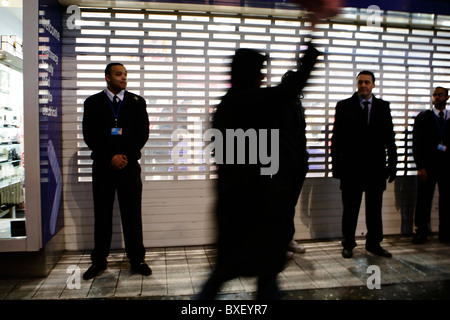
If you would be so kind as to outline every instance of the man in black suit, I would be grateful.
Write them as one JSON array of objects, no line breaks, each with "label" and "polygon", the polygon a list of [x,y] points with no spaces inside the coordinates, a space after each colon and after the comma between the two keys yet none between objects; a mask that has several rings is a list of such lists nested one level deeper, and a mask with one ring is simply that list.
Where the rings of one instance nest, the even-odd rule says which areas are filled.
[{"label": "man in black suit", "polygon": [[87,280],[93,278],[106,268],[112,237],[112,215],[116,190],[118,196],[126,253],[130,261],[132,270],[143,275],[151,275],[151,270],[145,262],[145,249],[143,244],[141,206],[142,193],[141,168],[138,162],[141,156],[141,151],[148,139],[149,133],[149,122],[145,100],[141,97],[125,90],[127,85],[127,70],[121,63],[111,63],[106,67],[105,74],[107,89],[87,98],[84,103],[83,132],[85,142],[92,151],[91,156],[93,160],[92,168],[94,212],[95,225],[94,230],[94,249],[91,254],[92,266],[84,273],[83,278]]},{"label": "man in black suit", "polygon": [[373,73],[369,71],[361,71],[357,77],[357,91],[351,98],[337,102],[331,149],[333,176],[340,179],[340,187],[342,191],[343,215],[342,219],[343,247],[342,254],[344,258],[351,258],[353,254],[352,250],[356,246],[355,233],[363,192],[365,192],[366,218],[367,233],[366,238],[366,250],[380,256],[391,257],[390,253],[382,248],[380,244],[383,238],[382,215],[382,203],[383,193],[386,188],[386,179],[392,182],[396,176],[397,155],[395,141],[395,137],[389,103],[374,96],[371,92],[375,86],[375,78]]},{"label": "man in black suit", "polygon": [[446,108],[446,104],[449,98],[448,89],[441,87],[436,87],[432,94],[432,99],[433,109],[421,112],[416,118],[413,130],[413,150],[415,162],[418,170],[417,191],[417,199],[415,215],[415,224],[417,228],[412,242],[415,244],[420,244],[428,241],[427,236],[429,232],[429,226],[431,214],[432,203],[436,184],[438,185],[439,191],[439,222],[438,239],[442,242],[450,242],[450,203],[446,197],[450,194],[450,153],[449,149],[450,143],[450,125],[448,120],[450,115]]}]

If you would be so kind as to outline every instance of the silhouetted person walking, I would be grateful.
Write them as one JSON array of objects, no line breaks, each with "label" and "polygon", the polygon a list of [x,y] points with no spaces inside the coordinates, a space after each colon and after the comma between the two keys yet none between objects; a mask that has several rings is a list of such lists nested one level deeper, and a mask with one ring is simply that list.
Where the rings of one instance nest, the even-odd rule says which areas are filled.
[{"label": "silhouetted person walking", "polygon": [[[240,164],[234,159],[232,163],[219,164],[217,187],[218,261],[215,269],[199,295],[199,299],[213,299],[223,282],[239,276],[258,276],[258,299],[276,299],[280,298],[276,277],[283,267],[285,260],[287,246],[292,237],[292,216],[288,217],[278,206],[282,191],[272,180],[271,176],[260,174],[264,164],[260,160],[255,164],[248,163]],[[260,133],[261,129],[270,131],[268,135],[272,134],[273,118],[280,114],[286,108],[294,108],[292,100],[296,98],[305,85],[318,55],[318,51],[309,45],[299,69],[290,80],[272,88],[260,88],[262,78],[261,69],[265,60],[264,56],[253,50],[247,49],[238,49],[233,59],[231,74],[232,86],[218,107],[214,119],[214,127],[219,130],[224,138],[223,148],[233,141],[227,140],[227,130],[241,129],[245,132],[250,129]],[[245,149],[247,158],[251,150],[247,144]],[[258,142],[261,149],[261,133]],[[228,159],[225,152],[224,159]],[[239,155],[234,153],[234,158]],[[239,145],[235,150],[239,151]]]}]

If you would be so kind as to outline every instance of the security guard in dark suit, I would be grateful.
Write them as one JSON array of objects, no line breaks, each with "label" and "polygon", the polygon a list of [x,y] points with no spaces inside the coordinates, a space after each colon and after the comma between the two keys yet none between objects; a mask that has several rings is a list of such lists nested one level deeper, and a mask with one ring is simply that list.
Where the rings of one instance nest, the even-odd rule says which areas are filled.
[{"label": "security guard in dark suit", "polygon": [[352,249],[356,246],[355,233],[363,192],[365,192],[366,206],[366,223],[368,231],[366,235],[366,249],[370,252],[382,256],[391,257],[391,254],[379,245],[383,238],[382,215],[382,200],[387,178],[391,182],[396,178],[396,172],[397,156],[392,118],[390,112],[389,102],[377,98],[372,94],[372,90],[375,86],[375,77],[371,71],[361,71],[357,78],[357,90],[351,98],[337,102],[331,149],[333,176],[340,179],[340,187],[342,191],[343,215],[342,221],[343,245],[342,254],[344,258],[352,258]]},{"label": "security guard in dark suit", "polygon": [[138,162],[141,156],[141,151],[148,139],[149,133],[149,122],[145,100],[141,97],[125,90],[127,85],[127,70],[121,63],[113,63],[108,65],[105,71],[105,78],[108,84],[107,89],[87,98],[84,104],[83,129],[84,139],[88,147],[92,150],[91,157],[93,161],[92,172],[95,227],[94,228],[94,249],[91,254],[92,265],[83,275],[84,279],[90,279],[94,277],[107,267],[107,258],[110,249],[112,234],[112,215],[116,191],[118,196],[126,253],[130,261],[132,270],[144,275],[151,275],[151,268],[144,262],[145,250],[143,243],[141,210],[142,194],[141,168]]},{"label": "security guard in dark suit", "polygon": [[413,130],[413,149],[414,159],[418,170],[417,189],[417,200],[415,214],[416,233],[411,241],[415,244],[421,244],[428,241],[429,227],[431,216],[432,203],[436,186],[438,184],[439,196],[439,217],[438,238],[441,242],[450,243],[450,205],[447,197],[450,192],[450,171],[449,167],[450,161],[450,112],[446,109],[446,105],[449,98],[448,89],[441,87],[437,87],[433,90],[432,97],[433,109],[423,111],[416,117]]}]

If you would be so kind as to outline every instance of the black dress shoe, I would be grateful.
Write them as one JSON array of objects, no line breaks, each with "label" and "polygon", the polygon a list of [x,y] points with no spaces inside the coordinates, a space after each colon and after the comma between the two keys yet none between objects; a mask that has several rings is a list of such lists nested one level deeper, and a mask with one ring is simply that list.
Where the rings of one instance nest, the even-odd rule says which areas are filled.
[{"label": "black dress shoe", "polygon": [[343,258],[352,258],[353,256],[353,254],[352,249],[345,248],[342,250],[342,254]]},{"label": "black dress shoe", "polygon": [[427,242],[428,240],[427,236],[425,235],[419,234],[415,234],[412,240],[412,243],[415,244],[422,244]]},{"label": "black dress shoe", "polygon": [[392,257],[392,254],[386,250],[384,249],[380,246],[376,247],[366,247],[366,250],[376,255],[389,258]]},{"label": "black dress shoe", "polygon": [[86,280],[87,280],[91,279],[95,277],[101,272],[106,269],[106,263],[105,265],[101,264],[92,264],[88,269],[83,275],[83,279]]},{"label": "black dress shoe", "polygon": [[131,270],[142,275],[147,276],[152,274],[152,271],[150,267],[144,262],[141,263],[131,264]]}]

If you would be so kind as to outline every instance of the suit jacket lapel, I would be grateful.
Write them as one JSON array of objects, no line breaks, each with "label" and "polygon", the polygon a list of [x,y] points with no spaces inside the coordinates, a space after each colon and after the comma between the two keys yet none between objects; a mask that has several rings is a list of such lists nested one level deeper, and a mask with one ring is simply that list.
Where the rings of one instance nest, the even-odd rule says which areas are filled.
[{"label": "suit jacket lapel", "polygon": [[352,103],[351,104],[352,110],[348,110],[356,116],[353,117],[357,117],[358,121],[362,124],[363,120],[362,121],[363,113],[363,109],[362,109],[358,94],[355,92],[351,99],[352,99]]},{"label": "suit jacket lapel", "polygon": [[128,91],[125,91],[124,94],[124,99],[123,103],[126,104],[128,104],[129,103],[130,95]]},{"label": "suit jacket lapel", "polygon": [[359,111],[362,115],[362,110],[358,94],[356,91],[352,97],[352,101],[353,99],[352,105],[354,109],[353,112],[357,112]]},{"label": "suit jacket lapel", "polygon": [[372,105],[370,109],[369,120],[369,125],[372,124],[374,119],[376,119],[378,109],[377,107],[379,103],[379,99],[377,99],[373,94],[372,99]]}]

